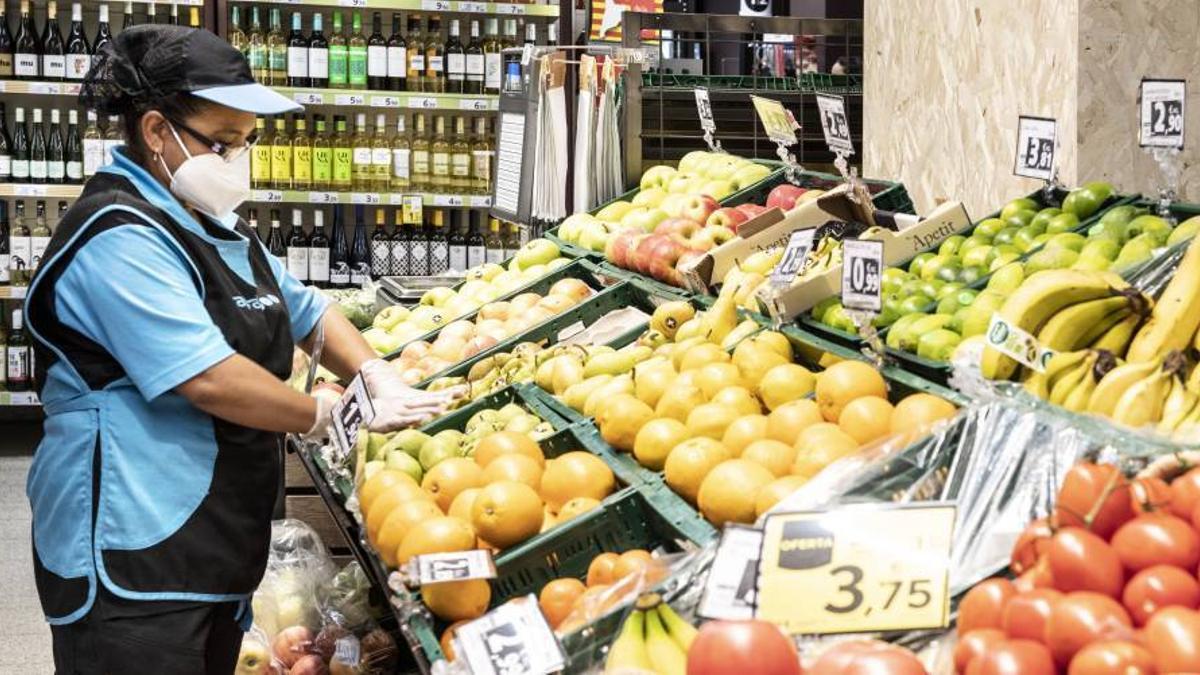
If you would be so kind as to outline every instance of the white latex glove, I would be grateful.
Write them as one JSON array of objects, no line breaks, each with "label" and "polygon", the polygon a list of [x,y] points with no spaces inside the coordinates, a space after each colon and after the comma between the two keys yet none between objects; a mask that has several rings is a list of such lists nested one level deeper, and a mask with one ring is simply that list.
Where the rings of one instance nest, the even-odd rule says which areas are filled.
[{"label": "white latex glove", "polygon": [[314,396],[317,406],[316,414],[313,426],[301,436],[304,440],[321,441],[328,437],[332,416],[332,410],[338,398],[317,395]]},{"label": "white latex glove", "polygon": [[401,379],[399,374],[391,364],[380,359],[374,359],[363,364],[361,372],[365,385],[374,405],[376,416],[368,427],[371,431],[385,433],[421,424],[445,412],[454,401],[466,395],[467,388],[461,386],[433,392],[427,392],[409,387]]}]

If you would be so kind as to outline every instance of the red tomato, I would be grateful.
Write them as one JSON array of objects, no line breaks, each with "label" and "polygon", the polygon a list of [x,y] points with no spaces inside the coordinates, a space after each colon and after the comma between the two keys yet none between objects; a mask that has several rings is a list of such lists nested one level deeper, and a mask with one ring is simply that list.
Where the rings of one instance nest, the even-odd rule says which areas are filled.
[{"label": "red tomato", "polygon": [[1156,611],[1169,606],[1177,606],[1194,609],[1200,606],[1200,582],[1182,569],[1166,565],[1158,565],[1140,572],[1130,580],[1123,593],[1123,603],[1137,626],[1143,626]]},{"label": "red tomato", "polygon": [[1200,673],[1200,612],[1172,607],[1160,611],[1151,618],[1144,632],[1144,639],[1154,657],[1155,664],[1160,673]]},{"label": "red tomato", "polygon": [[1019,593],[1037,589],[1054,589],[1054,578],[1050,567],[1048,555],[1043,555],[1031,568],[1014,580],[1014,587]]},{"label": "red tomato", "polygon": [[1131,506],[1134,512],[1139,515],[1156,512],[1169,510],[1172,499],[1171,487],[1164,480],[1157,478],[1138,478],[1130,483]]},{"label": "red tomato", "polygon": [[1041,643],[1029,640],[1007,640],[990,648],[987,654],[972,661],[965,675],[1055,675],[1056,671],[1054,662],[1049,650]]},{"label": "red tomato", "polygon": [[1200,503],[1197,503],[1196,507],[1191,517],[1192,525],[1200,532]]},{"label": "red tomato", "polygon": [[1080,649],[1092,642],[1108,639],[1121,639],[1127,637],[1132,626],[1129,615],[1121,605],[1108,596],[1092,592],[1075,592],[1067,595],[1054,604],[1046,625],[1045,642],[1050,649],[1057,663],[1065,667]]},{"label": "red tomato", "polygon": [[1086,530],[1069,526],[1058,531],[1052,540],[1049,555],[1050,569],[1057,589],[1064,592],[1091,591],[1118,598],[1124,585],[1124,574],[1121,561],[1116,552],[1100,537]]},{"label": "red tomato", "polygon": [[786,635],[775,625],[765,621],[748,620],[744,621],[711,621],[703,625],[688,651],[687,658],[687,675],[721,675],[745,670],[748,664],[753,664],[754,672],[775,675],[802,675],[800,659],[792,639]]},{"label": "red tomato", "polygon": [[1133,573],[1160,564],[1172,565],[1191,571],[1200,563],[1200,536],[1189,522],[1172,515],[1159,514],[1139,517],[1120,528],[1112,539],[1112,545],[1125,567]]},{"label": "red tomato", "polygon": [[[836,645],[821,655],[814,665],[805,671],[805,675],[929,675],[920,661],[908,650],[891,644],[874,641],[852,641]],[[745,671],[748,665],[755,662],[742,663],[740,670]],[[739,672],[734,670],[724,671],[728,673]],[[757,673],[757,669],[751,669]]]},{"label": "red tomato", "polygon": [[971,661],[985,654],[995,645],[1008,639],[1003,631],[995,629],[977,629],[960,637],[953,653],[956,673],[964,673]]},{"label": "red tomato", "polygon": [[1010,600],[1005,607],[1002,617],[1003,629],[1009,639],[1027,639],[1039,641],[1043,639],[1046,620],[1049,616],[1053,604],[1063,597],[1062,593],[1053,589],[1036,589],[1031,591],[1023,592]]},{"label": "red tomato", "polygon": [[1014,545],[1011,555],[1010,566],[1013,572],[1019,575],[1024,573],[1033,567],[1042,556],[1048,551],[1050,540],[1054,533],[1049,524],[1048,519],[1042,518],[1031,522],[1021,534]]},{"label": "red tomato", "polygon": [[990,628],[1001,629],[1003,609],[1009,600],[1016,595],[1016,590],[1010,581],[1000,578],[994,578],[983,581],[968,591],[959,605],[957,626],[958,634],[963,635],[978,628]]},{"label": "red tomato", "polygon": [[[1098,465],[1090,463],[1082,463],[1074,466],[1067,472],[1057,498],[1053,521],[1058,526],[1074,526],[1085,527],[1106,540],[1123,524],[1134,516],[1130,498],[1128,484],[1117,468],[1111,465]],[[1088,528],[1085,519],[1094,511],[1095,515]]]},{"label": "red tomato", "polygon": [[1093,643],[1085,647],[1071,660],[1068,675],[1156,675],[1156,669],[1152,654],[1145,648],[1132,642],[1124,641],[1104,641]]},{"label": "red tomato", "polygon": [[1182,518],[1188,518],[1192,516],[1193,512],[1200,503],[1200,468],[1194,468],[1187,473],[1175,479],[1170,485],[1171,497],[1171,509],[1174,514]]}]

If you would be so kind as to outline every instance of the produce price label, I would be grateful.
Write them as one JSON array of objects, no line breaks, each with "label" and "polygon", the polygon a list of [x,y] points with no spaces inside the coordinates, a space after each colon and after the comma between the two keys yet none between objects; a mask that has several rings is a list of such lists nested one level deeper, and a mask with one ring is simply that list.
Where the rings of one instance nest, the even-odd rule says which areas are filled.
[{"label": "produce price label", "polygon": [[1045,365],[1056,352],[1047,348],[1043,348],[1034,336],[1006,320],[997,312],[992,315],[985,337],[987,347],[995,349],[1025,366],[1039,372],[1045,372]]},{"label": "produce price label", "polygon": [[1018,126],[1016,156],[1014,174],[1020,176],[1048,181],[1052,180],[1055,157],[1056,133],[1056,120],[1047,118],[1020,116]]},{"label": "produce price label", "polygon": [[795,134],[795,120],[788,112],[779,101],[752,95],[751,100],[769,138],[777,143],[785,145],[794,145],[797,141]]},{"label": "produce price label", "polygon": [[869,311],[878,313],[881,309],[881,278],[883,254],[883,241],[845,239],[843,244],[842,288],[841,295],[843,306],[848,309]]},{"label": "produce price label", "polygon": [[709,96],[708,88],[698,87],[694,89],[697,110],[700,121],[701,127],[704,131],[711,133],[715,133],[716,127]]},{"label": "produce price label", "polygon": [[762,548],[763,532],[754,528],[737,525],[727,525],[722,532],[719,544],[705,584],[702,597],[697,612],[703,619],[748,620],[754,617],[755,589],[759,557]]},{"label": "produce price label", "polygon": [[404,224],[421,224],[423,221],[423,202],[422,195],[404,195],[402,202],[402,220]]},{"label": "produce price label", "polygon": [[846,112],[844,99],[839,96],[817,94],[816,97],[826,144],[832,152],[847,155],[855,154]]},{"label": "produce price label", "polygon": [[1186,89],[1186,80],[1167,80],[1143,79],[1141,83],[1140,100],[1140,127],[1139,142],[1142,147],[1162,147],[1182,149],[1184,145],[1184,132]]},{"label": "produce price label", "polygon": [[490,579],[496,577],[496,570],[490,550],[483,549],[456,552],[427,554],[414,557],[415,577],[420,585],[474,579]]},{"label": "produce price label", "polygon": [[331,439],[334,443],[340,445],[340,450],[347,456],[353,451],[362,425],[370,424],[375,416],[375,409],[360,373],[351,382],[339,402],[334,407],[332,413],[332,422],[333,432]]},{"label": "produce price label", "polygon": [[538,607],[537,598],[531,594],[508,602],[478,619],[461,626],[456,633],[456,653],[463,657],[473,675],[543,675],[561,670],[565,665],[565,657],[557,640]]},{"label": "produce price label", "polygon": [[949,624],[949,565],[956,511],[953,504],[934,504],[849,507],[833,511],[769,515],[765,521],[757,585],[756,619],[773,622],[790,634],[829,634],[943,628]]},{"label": "produce price label", "polygon": [[772,271],[769,280],[772,286],[785,287],[789,285],[801,269],[812,247],[815,227],[796,231],[791,234],[783,255],[779,262]]}]

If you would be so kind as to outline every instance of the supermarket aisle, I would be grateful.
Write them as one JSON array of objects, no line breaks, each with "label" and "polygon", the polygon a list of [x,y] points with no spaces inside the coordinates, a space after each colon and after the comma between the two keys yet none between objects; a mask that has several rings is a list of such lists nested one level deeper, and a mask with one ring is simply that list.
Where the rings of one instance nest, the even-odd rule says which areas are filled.
[{"label": "supermarket aisle", "polygon": [[0,581],[4,590],[0,595],[0,639],[7,647],[0,650],[0,673],[20,673],[30,675],[53,674],[49,629],[43,621],[34,585],[29,535],[30,515],[25,493],[25,479],[31,460],[29,452],[25,451],[15,456],[0,456]]}]

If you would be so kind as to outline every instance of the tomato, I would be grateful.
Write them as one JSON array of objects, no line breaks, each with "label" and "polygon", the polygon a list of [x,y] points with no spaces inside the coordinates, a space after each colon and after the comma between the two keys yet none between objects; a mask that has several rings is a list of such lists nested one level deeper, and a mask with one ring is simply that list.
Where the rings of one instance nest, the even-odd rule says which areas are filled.
[{"label": "tomato", "polygon": [[1195,468],[1175,479],[1170,485],[1171,497],[1171,509],[1174,514],[1182,518],[1188,518],[1192,516],[1194,510],[1200,503],[1200,468]]},{"label": "tomato", "polygon": [[1144,639],[1154,657],[1155,664],[1160,673],[1200,673],[1200,612],[1172,607],[1160,611],[1151,618],[1146,626]]},{"label": "tomato", "polygon": [[1010,581],[1000,578],[994,578],[983,581],[968,591],[959,605],[957,625],[958,634],[962,635],[979,628],[1002,629],[1002,613],[1007,602],[1016,595],[1016,590]]},{"label": "tomato", "polygon": [[[868,640],[841,643],[824,652],[811,668],[804,671],[804,675],[929,675],[922,664],[908,649],[886,643]],[[748,661],[739,665],[739,670],[758,673],[755,661]],[[723,673],[739,672],[731,669]],[[689,666],[691,661],[689,651]]]},{"label": "tomato", "polygon": [[1091,592],[1075,592],[1067,595],[1055,603],[1046,624],[1045,641],[1058,664],[1065,667],[1079,650],[1091,642],[1107,639],[1117,639],[1126,637],[1131,627],[1131,620],[1124,607],[1107,595]]},{"label": "tomato", "polygon": [[956,673],[964,673],[971,661],[985,654],[995,645],[1008,639],[1002,630],[988,628],[975,630],[960,637],[953,653]]},{"label": "tomato", "polygon": [[1171,487],[1164,480],[1157,478],[1139,478],[1131,482],[1130,489],[1132,511],[1138,515],[1169,510],[1172,499]]},{"label": "tomato", "polygon": [[1196,507],[1191,517],[1192,525],[1200,532],[1200,503],[1197,503]]},{"label": "tomato", "polygon": [[1043,640],[1045,624],[1054,603],[1063,597],[1062,593],[1052,589],[1036,589],[1031,591],[1023,592],[1010,600],[1003,611],[1002,624],[1007,637],[1013,639]]},{"label": "tomato", "polygon": [[1054,578],[1050,567],[1048,555],[1043,555],[1032,568],[1014,580],[1014,587],[1019,592],[1025,592],[1036,589],[1054,589]]},{"label": "tomato", "polygon": [[1068,527],[1058,531],[1052,540],[1049,555],[1050,568],[1056,589],[1064,592],[1083,591],[1092,591],[1116,598],[1120,595],[1124,582],[1124,575],[1121,560],[1110,545],[1095,534],[1077,527]]},{"label": "tomato", "polygon": [[1011,555],[1010,566],[1013,572],[1019,575],[1024,573],[1033,567],[1040,558],[1048,551],[1050,540],[1054,533],[1050,526],[1048,519],[1042,518],[1031,522],[1021,534],[1014,545]]},{"label": "tomato", "polygon": [[1200,605],[1200,582],[1183,570],[1169,565],[1158,565],[1140,572],[1130,580],[1123,593],[1123,603],[1138,627],[1144,625],[1153,614],[1164,607],[1177,606],[1193,609]]},{"label": "tomato", "polygon": [[687,675],[719,675],[744,670],[749,663],[753,663],[755,672],[773,675],[801,675],[800,658],[792,640],[773,624],[763,621],[748,620],[744,621],[711,621],[703,625],[687,653]]},{"label": "tomato", "polygon": [[972,661],[965,675],[1055,675],[1056,671],[1054,662],[1050,652],[1043,644],[1030,640],[1007,640],[990,648],[987,654]]},{"label": "tomato", "polygon": [[[1115,466],[1080,463],[1068,470],[1058,495],[1052,522],[1058,526],[1072,526],[1085,527],[1106,540],[1123,524],[1134,516],[1129,491],[1129,485]],[[1096,512],[1088,528],[1085,521],[1092,512]]]},{"label": "tomato", "polygon": [[1123,526],[1113,537],[1112,545],[1126,569],[1135,572],[1160,564],[1173,565],[1193,572],[1200,561],[1200,536],[1190,523],[1176,516],[1160,514],[1139,517]]},{"label": "tomato", "polygon": [[1132,642],[1124,641],[1104,641],[1093,643],[1085,647],[1071,660],[1068,675],[1156,675],[1156,669],[1152,654],[1145,648]]}]

